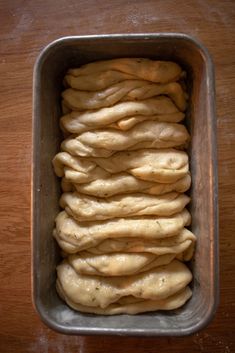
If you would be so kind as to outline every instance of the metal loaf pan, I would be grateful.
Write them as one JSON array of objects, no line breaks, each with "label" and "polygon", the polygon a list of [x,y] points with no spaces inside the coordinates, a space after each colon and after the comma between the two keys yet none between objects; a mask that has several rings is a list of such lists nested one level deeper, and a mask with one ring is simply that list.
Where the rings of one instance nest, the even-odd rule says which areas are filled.
[{"label": "metal loaf pan", "polygon": [[[148,336],[167,335],[179,336],[193,333],[206,326],[214,315],[218,300],[218,238],[216,136],[215,97],[213,64],[207,50],[195,40],[185,34],[130,34],[126,35],[107,35],[66,37],[55,41],[46,47],[39,56],[34,70],[33,115],[33,175],[32,198],[32,251],[33,255],[32,266],[33,299],[35,307],[42,319],[49,327],[66,334],[93,334],[144,335]],[[63,78],[67,69],[98,60],[119,57],[144,57],[178,62],[187,72],[187,83],[190,96],[190,101],[186,120],[186,124],[192,136],[191,144],[189,150],[192,179],[190,211],[192,215],[192,231],[197,235],[197,245],[194,258],[190,264],[194,278],[192,283],[193,295],[190,301],[180,309],[174,311],[148,313],[134,316],[122,315],[106,317],[80,313],[72,310],[59,298],[55,290],[56,266],[60,260],[59,249],[52,236],[55,215],[59,212],[58,202],[60,193],[59,181],[52,170],[51,160],[58,151],[62,137],[59,129],[60,105]]]}]

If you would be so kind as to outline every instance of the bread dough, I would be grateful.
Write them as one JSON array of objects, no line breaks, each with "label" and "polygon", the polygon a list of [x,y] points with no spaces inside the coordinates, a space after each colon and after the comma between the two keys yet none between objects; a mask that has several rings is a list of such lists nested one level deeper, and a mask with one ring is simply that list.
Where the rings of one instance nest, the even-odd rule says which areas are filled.
[{"label": "bread dough", "polygon": [[[101,128],[116,122],[123,118],[136,116],[140,115],[147,116],[156,115],[156,121],[158,115],[163,117],[165,122],[177,122],[179,121],[174,119],[179,116],[174,114],[179,112],[178,108],[174,104],[168,97],[162,96],[157,96],[159,97],[147,99],[142,101],[132,101],[122,102],[118,103],[111,107],[107,107],[96,110],[93,110],[82,112],[73,111],[70,113],[61,117],[60,122],[62,129],[71,133],[75,133],[79,134],[85,131]],[[166,120],[165,114],[170,120]]]},{"label": "bread dough", "polygon": [[190,187],[191,183],[191,178],[189,174],[173,183],[157,183],[146,181],[141,180],[127,173],[117,173],[107,178],[103,178],[97,179],[86,184],[72,184],[68,182],[64,177],[61,184],[63,192],[73,191],[77,191],[88,195],[104,198],[119,194],[126,194],[139,192],[147,194],[155,195],[159,195],[167,193],[174,191],[182,193],[187,191]]},{"label": "bread dough", "polygon": [[77,69],[70,69],[65,77],[65,82],[72,87],[80,90],[95,91],[103,89],[118,82],[129,79],[140,79],[158,83],[165,83],[178,80],[182,74],[182,70],[178,64],[168,61],[154,61],[149,59],[139,58],[121,58],[117,59],[100,61],[84,65]]},{"label": "bread dough", "polygon": [[78,221],[86,221],[103,220],[118,217],[148,216],[169,216],[182,211],[185,206],[189,203],[190,199],[187,195],[174,192],[157,196],[137,193],[136,194],[120,195],[113,196],[107,199],[99,199],[94,197],[73,192],[74,193],[63,193],[60,199],[60,206],[70,215]]},{"label": "bread dough", "polygon": [[56,217],[56,225],[53,234],[62,250],[63,261],[57,268],[57,291],[70,307],[83,312],[110,315],[125,313],[132,314],[156,310],[170,310],[180,307],[190,298],[192,293],[188,285],[192,278],[191,271],[181,262],[190,260],[194,251],[196,236],[185,227],[190,225],[191,217],[185,207],[191,199],[184,192],[190,187],[191,181],[188,156],[182,149],[186,148],[189,141],[189,135],[185,127],[178,123],[183,120],[188,97],[184,85],[177,81],[184,75],[179,65],[172,62],[133,58],[122,58],[91,63],[76,69],[70,69],[64,79],[66,88],[62,95],[62,107],[63,115],[59,122],[65,138],[61,145],[62,152],[58,153],[53,160],[53,166],[56,174],[62,178],[61,183],[63,193],[60,200],[60,205],[64,210]]},{"label": "bread dough", "polygon": [[102,178],[108,178],[112,174],[125,172],[134,176],[139,179],[149,181],[161,183],[172,183],[186,176],[189,172],[188,157],[186,152],[173,149],[164,149],[160,150],[156,149],[143,149],[138,151],[120,152],[116,153],[108,158],[87,158],[85,159],[73,156],[65,152],[61,152],[56,155],[53,160],[53,164],[56,174],[61,177],[64,176],[69,181],[76,183],[87,183]]},{"label": "bread dough", "polygon": [[165,84],[156,84],[151,82],[140,80],[125,80],[110,86],[103,90],[95,91],[84,91],[71,88],[66,89],[62,94],[65,106],[70,108],[72,110],[79,110],[77,111],[86,110],[97,109],[105,107],[109,107],[121,101],[142,100],[154,97],[161,95],[165,95],[170,97],[178,108],[182,111],[184,111],[186,107],[186,100],[187,96],[178,82],[172,82]]},{"label": "bread dough", "polygon": [[159,256],[167,254],[173,254],[182,260],[190,260],[193,251],[196,238],[190,231],[185,228],[183,228],[180,233],[174,236],[165,238],[152,240],[148,240],[141,238],[120,238],[109,239],[105,240],[94,247],[86,250],[93,254],[107,254],[117,252],[123,252],[138,253],[140,252],[151,253]]},{"label": "bread dough", "polygon": [[119,152],[108,158],[97,158],[92,160],[100,167],[110,173],[117,173],[126,171],[139,179],[165,183],[175,182],[186,175],[189,171],[188,156],[186,152],[173,149],[143,149],[136,151]]},{"label": "bread dough", "polygon": [[88,183],[88,182],[98,178],[108,178],[110,175],[110,173],[99,167],[98,168],[94,161],[73,156],[66,152],[59,152],[54,158],[52,162],[56,175],[60,177],[65,177],[69,181],[76,183]]},{"label": "bread dough", "polygon": [[74,253],[91,248],[95,247],[106,239],[136,238],[140,238],[143,240],[153,241],[157,239],[171,237],[180,233],[184,226],[190,225],[191,219],[189,212],[185,209],[181,212],[169,217],[159,217],[143,216],[136,218],[115,218],[103,221],[79,222],[76,221],[64,211],[60,212],[56,218],[56,227],[54,231],[54,235],[62,249],[68,253]]},{"label": "bread dough", "polygon": [[142,115],[137,115],[130,117],[123,118],[117,121],[116,122],[106,126],[108,128],[113,128],[119,130],[125,131],[130,129],[137,124],[147,120],[149,121],[162,122],[179,122],[183,120],[185,116],[185,114],[181,112],[175,112],[177,113],[167,114],[162,114],[146,116]]},{"label": "bread dough", "polygon": [[119,131],[115,129],[101,129],[83,133],[81,135],[69,137],[62,142],[61,147],[62,150],[76,156],[87,157],[108,157],[117,151],[137,150],[145,148],[166,148],[180,146],[185,146],[189,139],[189,135],[184,125],[174,123],[170,123],[150,121],[145,121],[134,126],[131,130],[125,131]]},{"label": "bread dough", "polygon": [[192,278],[191,272],[184,264],[177,260],[174,260],[170,263],[166,265],[157,267],[142,273],[129,276],[103,277],[82,275],[78,274],[68,262],[65,259],[57,268],[57,280],[60,284],[67,297],[73,302],[87,306],[105,308],[109,305],[116,302],[121,298],[127,296],[134,296],[135,298],[157,300],[162,300],[182,290],[188,285]]},{"label": "bread dough", "polygon": [[72,301],[66,296],[65,292],[59,282],[57,280],[57,290],[63,300],[65,300],[70,307],[81,312],[91,313],[95,314],[104,315],[110,315],[127,314],[132,315],[140,313],[147,312],[162,310],[173,310],[178,308],[184,305],[186,301],[190,299],[192,292],[188,286],[182,290],[175,294],[164,299],[160,300],[143,300],[137,299],[132,296],[126,297],[128,300],[123,301],[124,298],[122,298],[118,301],[110,305],[105,308],[98,307],[86,306],[76,303]]},{"label": "bread dough", "polygon": [[173,254],[169,254],[157,256],[157,255],[149,253],[116,253],[96,255],[83,251],[73,255],[69,255],[67,259],[69,264],[74,268],[77,273],[87,275],[112,276],[117,276],[130,275],[146,271],[152,268],[168,264],[174,259],[175,255]]}]

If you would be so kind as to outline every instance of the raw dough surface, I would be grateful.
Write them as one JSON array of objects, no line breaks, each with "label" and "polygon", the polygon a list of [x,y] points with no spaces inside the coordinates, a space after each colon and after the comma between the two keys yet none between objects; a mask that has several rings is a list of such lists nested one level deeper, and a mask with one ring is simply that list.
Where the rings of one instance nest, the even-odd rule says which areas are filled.
[{"label": "raw dough surface", "polygon": [[192,276],[187,266],[178,260],[174,260],[167,265],[157,267],[142,273],[130,276],[105,277],[95,276],[79,275],[65,259],[57,268],[58,281],[66,295],[72,302],[87,306],[104,308],[117,301],[122,297],[131,296],[142,299],[161,300],[166,298],[184,289],[191,280]]},{"label": "raw dough surface", "polygon": [[113,196],[107,199],[101,199],[86,195],[75,192],[62,194],[60,201],[60,206],[70,215],[78,221],[92,221],[109,219],[119,217],[150,216],[170,216],[182,211],[185,206],[189,203],[190,199],[187,195],[174,192],[157,196],[138,193],[134,194],[120,195]]},{"label": "raw dough surface", "polygon": [[156,115],[156,121],[175,122],[179,122],[180,115],[174,114],[179,112],[178,108],[173,103],[169,97],[159,96],[155,98],[151,98],[141,101],[130,101],[117,103],[114,106],[102,108],[97,110],[91,110],[83,112],[72,111],[72,112],[62,117],[60,121],[61,127],[64,131],[80,134],[82,132],[104,127],[111,124],[115,123],[119,120],[128,117],[139,116],[149,116]]},{"label": "raw dough surface", "polygon": [[152,268],[170,263],[174,258],[174,254],[169,254],[158,256],[154,254],[148,253],[118,253],[95,255],[85,251],[78,254],[70,255],[68,259],[69,264],[74,268],[77,273],[82,274],[88,275],[111,276],[117,276],[130,275],[146,271]]},{"label": "raw dough surface", "polygon": [[54,231],[54,235],[64,251],[68,253],[74,253],[91,248],[95,248],[99,244],[105,240],[118,238],[119,240],[122,238],[140,238],[149,242],[163,238],[171,237],[180,233],[184,227],[189,225],[191,220],[189,212],[185,209],[181,212],[169,217],[153,217],[145,216],[130,218],[114,218],[110,220],[101,221],[81,222],[76,221],[64,211],[59,213],[56,219],[56,227]]},{"label": "raw dough surface", "polygon": [[145,121],[138,124],[130,130],[124,131],[119,131],[115,129],[101,129],[83,133],[77,136],[73,136],[66,139],[62,142],[61,147],[62,150],[76,156],[87,157],[108,157],[118,151],[137,150],[145,148],[166,148],[180,146],[185,146],[189,139],[189,135],[184,125],[180,124],[149,121]]},{"label": "raw dough surface", "polygon": [[154,97],[160,95],[165,95],[170,97],[178,108],[182,111],[184,111],[186,107],[186,100],[187,96],[179,83],[175,82],[164,84],[155,84],[151,82],[138,80],[125,80],[110,86],[103,90],[95,91],[84,91],[71,88],[66,89],[62,94],[64,101],[63,103],[71,110],[79,110],[77,111],[86,110],[97,109],[111,106],[121,101],[138,100],[142,100]]}]

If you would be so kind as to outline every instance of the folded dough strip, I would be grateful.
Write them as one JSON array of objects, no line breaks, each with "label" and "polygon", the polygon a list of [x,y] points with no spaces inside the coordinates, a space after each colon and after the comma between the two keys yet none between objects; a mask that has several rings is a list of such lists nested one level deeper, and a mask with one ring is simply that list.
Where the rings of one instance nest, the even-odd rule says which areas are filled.
[{"label": "folded dough strip", "polygon": [[143,100],[161,95],[165,95],[172,99],[176,106],[183,112],[186,108],[186,100],[187,96],[178,82],[172,82],[165,84],[156,84],[151,82],[140,80],[124,80],[126,81],[119,82],[103,90],[95,91],[85,91],[69,88],[62,92],[62,96],[66,106],[73,110],[89,110],[112,106],[120,101]]},{"label": "folded dough strip", "polygon": [[109,305],[105,308],[98,307],[86,306],[76,303],[70,300],[66,295],[59,281],[56,282],[57,291],[62,299],[72,308],[78,311],[87,313],[91,313],[101,315],[116,315],[125,314],[134,315],[139,313],[155,311],[164,310],[173,310],[178,308],[182,306],[189,300],[192,295],[191,289],[187,286],[181,291],[165,299],[159,300],[140,300],[136,301],[134,297],[129,303],[122,303],[121,300]]},{"label": "folded dough strip", "polygon": [[146,271],[159,266],[165,265],[169,263],[174,259],[175,255],[173,254],[167,254],[160,256],[154,254],[148,253],[118,253],[95,255],[85,251],[75,254],[69,255],[67,259],[70,265],[74,268],[77,273],[87,275],[112,276],[117,276],[130,275]]},{"label": "folded dough strip", "polygon": [[111,254],[117,252],[142,253],[141,252],[153,254],[160,256],[168,254],[174,254],[177,258],[181,260],[188,261],[191,259],[195,244],[196,238],[193,233],[186,229],[182,229],[179,234],[174,236],[161,239],[152,240],[152,241],[144,239],[139,238],[121,238],[107,239],[101,242],[94,247],[87,249],[88,252],[94,255]]},{"label": "folded dough strip", "polygon": [[82,66],[79,68],[69,70],[68,74],[78,77],[82,78],[82,76],[93,75],[100,72],[104,72],[109,70],[113,70],[118,72],[135,76],[141,79],[148,80],[154,82],[160,83],[164,83],[178,80],[182,74],[182,70],[180,66],[174,62],[168,61],[157,61],[144,58],[116,58],[118,59],[105,60],[93,62]]},{"label": "folded dough strip", "polygon": [[72,112],[61,117],[60,123],[62,130],[72,133],[79,134],[83,132],[107,126],[116,122],[123,118],[141,115],[146,116],[156,115],[156,121],[158,114],[166,123],[166,118],[167,116],[170,122],[179,122],[179,116],[174,113],[179,113],[178,109],[169,97],[159,96],[155,98],[151,98],[141,101],[127,101],[118,103],[111,107],[107,107],[96,110],[90,110],[83,112],[72,111]]},{"label": "folded dough strip", "polygon": [[108,277],[79,275],[65,259],[57,268],[57,273],[58,279],[67,297],[74,302],[84,305],[104,308],[122,298],[130,295],[141,299],[162,300],[178,292],[187,286],[193,277],[190,271],[182,262],[175,260],[166,265],[157,267],[142,273],[129,276],[124,276]]},{"label": "folded dough strip", "polygon": [[162,122],[170,122],[175,123],[180,122],[184,119],[185,115],[184,113],[180,112],[174,112],[176,113],[168,114],[147,115],[146,116],[142,115],[136,115],[128,117],[125,117],[117,121],[116,122],[106,126],[108,128],[113,128],[115,129],[124,131],[129,130],[137,124],[147,120],[149,121]]},{"label": "folded dough strip", "polygon": [[125,172],[134,176],[139,179],[148,181],[164,183],[172,183],[186,176],[189,170],[188,157],[186,152],[173,149],[163,149],[159,150],[155,149],[143,149],[136,151],[118,152],[108,158],[85,158],[73,156],[66,152],[61,152],[56,155],[53,160],[53,165],[57,176],[61,177],[65,176],[66,180],[76,183],[85,183],[102,178],[107,179],[112,174]]},{"label": "folded dough strip", "polygon": [[104,157],[106,158],[118,151],[137,150],[145,148],[167,148],[181,146],[185,146],[189,140],[189,135],[184,125],[175,123],[170,123],[149,121],[145,121],[134,126],[131,130],[125,131],[119,131],[116,129],[99,129],[83,133],[79,135],[71,136],[64,140],[61,145],[61,150],[76,156],[87,157]]},{"label": "folded dough strip", "polygon": [[100,199],[90,196],[74,192],[72,193],[63,193],[60,199],[60,204],[61,208],[65,209],[68,214],[78,221],[89,221],[110,219],[115,217],[120,218],[124,217],[147,216],[170,216],[182,211],[187,204],[189,203],[190,199],[187,195],[174,192],[156,196],[154,195],[145,195],[138,193],[134,194],[118,195],[113,196],[107,199]]},{"label": "folded dough strip", "polygon": [[149,241],[174,236],[180,233],[182,229],[190,224],[191,220],[189,212],[185,209],[181,212],[169,217],[156,217],[146,216],[127,218],[115,218],[103,221],[79,222],[76,221],[64,211],[60,212],[56,218],[56,227],[53,233],[59,244],[64,251],[68,253],[73,253],[95,247],[104,240],[118,238],[141,238]]},{"label": "folded dough strip", "polygon": [[111,176],[107,178],[98,178],[95,180],[85,184],[71,183],[65,178],[62,179],[61,186],[63,192],[75,191],[89,195],[97,197],[105,198],[119,194],[127,194],[139,192],[146,194],[155,195],[161,195],[170,192],[174,191],[182,193],[187,191],[190,187],[191,182],[191,178],[189,174],[173,183],[161,183],[145,181],[139,179],[127,173],[118,173]]}]

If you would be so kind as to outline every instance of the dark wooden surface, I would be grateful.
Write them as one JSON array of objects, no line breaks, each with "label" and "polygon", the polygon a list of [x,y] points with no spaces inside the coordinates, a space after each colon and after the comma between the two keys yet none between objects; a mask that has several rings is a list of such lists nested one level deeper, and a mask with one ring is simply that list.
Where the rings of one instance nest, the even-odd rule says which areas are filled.
[{"label": "dark wooden surface", "polygon": [[[142,0],[133,1],[123,0],[112,1],[98,0],[32,0],[0,0],[0,195],[0,352],[32,352],[43,353],[52,352],[65,353],[78,352],[83,353],[136,352],[177,352],[235,353],[235,282],[234,278],[235,250],[235,95],[235,2],[215,0],[175,1],[162,0],[158,1]],[[42,48],[51,41],[62,36],[71,35],[114,33],[164,32],[165,31],[191,34],[205,44],[213,56],[216,73],[218,135],[219,204],[220,238],[220,304],[216,317],[209,327],[191,337],[181,338],[169,338],[71,337],[53,332],[42,323],[35,312],[31,302],[30,254],[30,184],[32,140],[31,136],[32,82],[32,72],[35,59]]]}]

